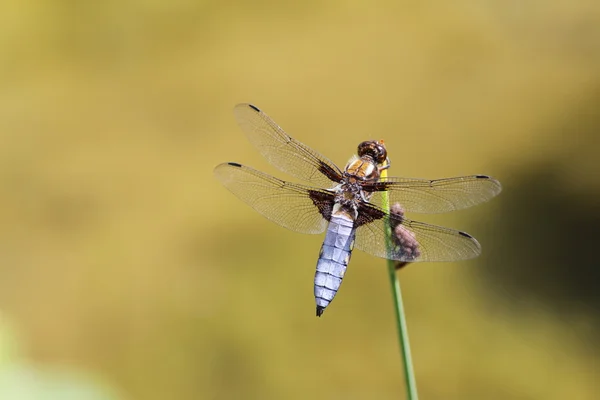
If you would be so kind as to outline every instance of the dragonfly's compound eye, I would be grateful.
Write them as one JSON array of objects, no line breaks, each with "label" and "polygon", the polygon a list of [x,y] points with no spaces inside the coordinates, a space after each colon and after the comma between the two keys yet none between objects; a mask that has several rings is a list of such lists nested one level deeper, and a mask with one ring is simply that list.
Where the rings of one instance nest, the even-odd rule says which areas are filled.
[{"label": "dragonfly's compound eye", "polygon": [[386,161],[387,157],[387,151],[385,147],[382,143],[377,142],[377,152],[378,154],[376,158],[375,158],[378,164],[382,164]]},{"label": "dragonfly's compound eye", "polygon": [[381,164],[385,162],[387,158],[387,151],[385,147],[382,142],[376,141],[366,141],[359,144],[358,149],[358,155],[361,157],[367,155],[371,157],[376,163]]}]

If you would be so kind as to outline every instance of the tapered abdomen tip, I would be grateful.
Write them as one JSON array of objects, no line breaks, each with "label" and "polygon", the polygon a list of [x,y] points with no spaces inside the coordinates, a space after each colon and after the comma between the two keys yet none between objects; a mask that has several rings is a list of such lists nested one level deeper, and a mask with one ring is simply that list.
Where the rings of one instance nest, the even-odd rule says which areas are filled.
[{"label": "tapered abdomen tip", "polygon": [[316,316],[320,317],[323,313],[325,309],[325,307],[317,306],[316,309]]}]

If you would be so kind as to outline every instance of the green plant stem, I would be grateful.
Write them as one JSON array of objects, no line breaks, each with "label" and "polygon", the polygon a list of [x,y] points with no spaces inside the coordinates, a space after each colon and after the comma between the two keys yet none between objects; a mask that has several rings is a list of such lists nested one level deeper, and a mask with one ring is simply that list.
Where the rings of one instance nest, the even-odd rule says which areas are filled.
[{"label": "green plant stem", "polygon": [[[391,285],[398,332],[398,336],[404,367],[405,378],[408,400],[418,400],[417,389],[410,348],[407,325],[405,317],[404,309],[399,281],[396,269],[396,264],[394,260],[388,260],[388,273]],[[385,210],[389,212],[389,199],[386,191],[382,192],[383,198],[383,206]],[[388,230],[387,247],[391,246],[391,229],[388,225],[387,232]],[[383,170],[381,176],[384,179],[387,175],[387,170]]]},{"label": "green plant stem", "polygon": [[412,362],[407,325],[405,317],[400,286],[396,271],[396,267],[394,261],[388,259],[388,270],[391,286],[394,304],[398,333],[399,342],[404,366],[404,370],[408,399],[411,400],[417,400],[418,398],[416,383]]}]

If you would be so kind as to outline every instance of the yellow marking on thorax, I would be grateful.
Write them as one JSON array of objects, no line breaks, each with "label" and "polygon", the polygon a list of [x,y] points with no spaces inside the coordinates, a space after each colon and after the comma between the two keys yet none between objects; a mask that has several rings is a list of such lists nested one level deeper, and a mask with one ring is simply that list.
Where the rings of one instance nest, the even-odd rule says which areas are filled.
[{"label": "yellow marking on thorax", "polygon": [[364,162],[360,159],[358,158],[354,158],[349,161],[349,162],[346,168],[346,172],[351,175],[356,175],[357,171],[359,170],[363,163]]},{"label": "yellow marking on thorax", "polygon": [[352,175],[359,177],[366,177],[371,175],[375,171],[375,166],[370,162],[365,161],[359,158],[351,160],[346,168],[346,172]]}]

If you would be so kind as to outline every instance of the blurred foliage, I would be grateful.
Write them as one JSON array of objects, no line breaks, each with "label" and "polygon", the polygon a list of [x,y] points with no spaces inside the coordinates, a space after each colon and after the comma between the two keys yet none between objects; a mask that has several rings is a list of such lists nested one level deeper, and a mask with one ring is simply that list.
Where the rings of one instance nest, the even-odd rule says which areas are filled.
[{"label": "blurred foliage", "polygon": [[600,197],[600,170],[594,166],[600,142],[600,85],[589,100],[573,105],[573,109],[564,122],[557,122],[555,130],[564,136],[567,142],[575,132],[579,139],[566,144],[563,153],[542,162],[533,163],[506,187],[504,196],[498,212],[494,214],[487,238],[495,243],[493,252],[488,253],[480,270],[487,278],[487,286],[496,288],[496,292],[514,306],[533,301],[547,306],[548,310],[562,319],[579,321],[583,315],[595,321],[596,329],[600,328],[600,293],[597,288],[600,277],[595,247],[600,235],[600,209],[597,202]]},{"label": "blurred foliage", "polygon": [[[236,127],[230,108],[238,102],[253,101],[293,135],[343,165],[360,141],[384,138],[394,165],[389,174],[433,178],[483,172],[499,178],[507,190],[496,200],[478,208],[447,216],[414,218],[468,230],[481,240],[487,258],[460,264],[411,265],[401,272],[419,391],[423,398],[466,399],[593,399],[597,392],[597,344],[588,333],[596,315],[593,297],[579,296],[590,250],[570,248],[569,270],[579,277],[560,296],[580,303],[576,324],[557,317],[544,279],[531,285],[533,296],[522,296],[516,313],[503,309],[517,292],[519,276],[534,281],[557,253],[564,242],[558,232],[593,223],[598,194],[597,131],[584,134],[574,122],[600,82],[600,6],[596,0],[538,2],[472,1],[380,2],[376,5],[346,0],[326,2],[106,1],[5,1],[0,18],[0,308],[13,317],[28,340],[28,356],[38,365],[67,365],[101,374],[131,398],[149,400],[169,398],[398,398],[404,389],[384,261],[355,252],[340,293],[322,320],[315,319],[312,281],[321,238],[293,234],[271,224],[237,201],[212,178],[212,168],[222,161],[236,161],[272,172]],[[515,263],[483,280],[469,268],[501,267],[502,260]],[[498,284],[516,288],[498,297]],[[545,240],[553,240],[555,250],[544,254]],[[554,267],[548,276],[563,279]]]},{"label": "blurred foliage", "polygon": [[0,323],[0,398],[10,400],[114,400],[118,398],[114,391],[101,384],[96,380],[80,371],[75,371],[64,368],[55,368],[41,367],[26,361],[20,353],[17,335],[15,330],[8,322],[6,318],[1,318]]}]

